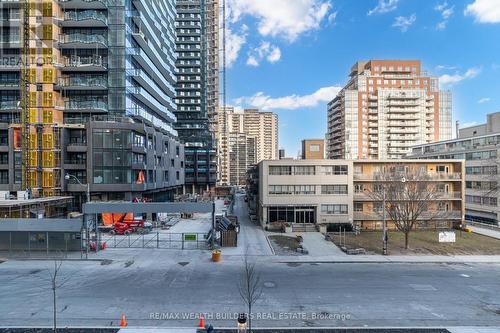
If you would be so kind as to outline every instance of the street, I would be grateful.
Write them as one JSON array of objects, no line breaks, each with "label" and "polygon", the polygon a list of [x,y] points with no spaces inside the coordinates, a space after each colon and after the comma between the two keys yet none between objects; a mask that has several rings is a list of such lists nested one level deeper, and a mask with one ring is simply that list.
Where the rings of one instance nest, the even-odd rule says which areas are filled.
[{"label": "street", "polygon": [[[321,263],[279,262],[272,254],[262,230],[245,219],[246,209],[240,198],[235,207],[235,212],[240,218],[241,226],[240,247],[232,252],[224,250],[222,263],[211,263],[209,251],[195,250],[135,249],[107,249],[89,261],[63,261],[60,281],[68,280],[57,292],[59,325],[64,326],[119,326],[120,315],[125,314],[129,326],[195,327],[199,313],[205,313],[206,322],[218,327],[234,327],[237,313],[245,311],[237,286],[241,276],[243,248],[248,247],[251,260],[255,260],[261,279],[262,295],[255,306],[254,326],[268,327],[303,326],[343,326],[347,327],[426,326],[497,326],[500,320],[500,264],[380,263]],[[52,306],[48,268],[54,265],[51,261],[35,260],[11,260],[0,264],[0,326],[51,326]]]}]

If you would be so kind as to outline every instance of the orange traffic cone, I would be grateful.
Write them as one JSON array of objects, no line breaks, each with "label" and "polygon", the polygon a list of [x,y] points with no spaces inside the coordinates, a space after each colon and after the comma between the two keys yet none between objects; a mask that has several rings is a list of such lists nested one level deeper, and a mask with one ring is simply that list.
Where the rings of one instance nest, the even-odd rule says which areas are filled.
[{"label": "orange traffic cone", "polygon": [[121,318],[120,327],[126,327],[127,325],[126,318],[124,314],[122,314]]},{"label": "orange traffic cone", "polygon": [[199,324],[199,328],[205,328],[204,316],[202,313],[200,316]]}]

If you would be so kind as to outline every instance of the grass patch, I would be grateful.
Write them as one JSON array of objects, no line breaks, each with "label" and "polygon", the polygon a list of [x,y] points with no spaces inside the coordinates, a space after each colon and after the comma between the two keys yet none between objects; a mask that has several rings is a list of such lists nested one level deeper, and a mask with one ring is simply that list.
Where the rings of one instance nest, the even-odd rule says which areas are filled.
[{"label": "grass patch", "polygon": [[297,248],[301,245],[297,237],[277,235],[268,236],[275,251],[276,255],[298,255]]},{"label": "grass patch", "polygon": [[[397,231],[389,231],[388,236],[388,249],[390,255],[500,255],[500,240],[478,234],[456,231],[456,243],[438,243],[438,231],[432,230],[425,231],[414,231],[409,234],[409,250],[404,249],[404,234]],[[369,253],[374,254],[382,254],[382,231],[363,231],[358,235],[350,234],[346,234],[345,244],[348,249],[363,248]],[[332,240],[335,244],[340,246],[340,239],[338,235],[334,235]]]}]

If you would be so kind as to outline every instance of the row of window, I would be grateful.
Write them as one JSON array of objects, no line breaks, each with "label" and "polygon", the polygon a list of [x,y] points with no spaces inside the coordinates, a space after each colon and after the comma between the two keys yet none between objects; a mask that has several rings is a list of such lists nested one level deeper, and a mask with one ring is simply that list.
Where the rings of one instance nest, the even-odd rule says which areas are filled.
[{"label": "row of window", "polygon": [[[316,166],[269,166],[269,175],[316,175]],[[333,166],[320,166],[320,174],[325,175],[348,175],[348,165],[335,165]]]},{"label": "row of window", "polygon": [[466,187],[467,189],[471,189],[487,191],[495,191],[497,188],[497,182],[495,181],[466,181]]},{"label": "row of window", "polygon": [[466,174],[477,175],[496,175],[498,172],[496,164],[495,166],[475,166],[467,167],[465,168]]},{"label": "row of window", "polygon": [[344,204],[327,204],[325,205],[321,205],[321,213],[324,214],[332,215],[343,214],[348,214],[348,205]]},{"label": "row of window", "polygon": [[[269,195],[312,195],[316,194],[316,185],[269,185]],[[321,185],[321,195],[348,195],[348,185]]]},{"label": "row of window", "polygon": [[470,195],[466,195],[465,198],[466,203],[490,206],[495,206],[495,208],[498,204],[498,200],[497,197],[486,197]]}]

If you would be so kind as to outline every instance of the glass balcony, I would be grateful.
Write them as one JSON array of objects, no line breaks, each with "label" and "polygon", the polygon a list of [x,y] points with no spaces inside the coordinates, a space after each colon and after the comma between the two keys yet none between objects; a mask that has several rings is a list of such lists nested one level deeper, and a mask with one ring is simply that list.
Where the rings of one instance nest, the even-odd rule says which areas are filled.
[{"label": "glass balcony", "polygon": [[106,0],[58,0],[59,3],[63,5],[65,9],[106,9],[108,6],[108,1]]},{"label": "glass balcony", "polygon": [[66,67],[62,70],[70,70],[74,71],[78,70],[87,71],[101,71],[107,69],[107,57],[95,55],[93,56],[80,56],[62,57],[62,65]]},{"label": "glass balcony", "polygon": [[16,109],[20,108],[19,103],[19,101],[0,101],[0,109]]},{"label": "glass balcony", "polygon": [[95,101],[89,100],[87,101],[66,101],[64,106],[66,111],[67,110],[87,110],[90,112],[95,111],[105,112],[108,110],[108,106],[106,102],[100,101]]},{"label": "glass balcony", "polygon": [[[100,11],[94,10],[86,10],[82,11],[66,11],[64,14],[64,20],[63,26],[78,26],[83,24],[78,24],[78,22],[84,23],[85,25],[90,24],[93,26],[107,26],[107,18],[106,14]],[[85,20],[87,22],[81,22]]]},{"label": "glass balcony", "polygon": [[108,43],[106,36],[95,34],[91,34],[73,33],[71,34],[60,35],[60,39],[59,42],[63,45],[60,45],[64,47],[79,48],[102,47],[107,47]]},{"label": "glass balcony", "polygon": [[60,87],[71,88],[78,88],[83,87],[87,89],[92,88],[102,89],[106,89],[108,85],[107,78],[100,76],[99,77],[93,76],[72,76],[70,77],[64,77],[60,78],[58,83]]}]

